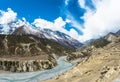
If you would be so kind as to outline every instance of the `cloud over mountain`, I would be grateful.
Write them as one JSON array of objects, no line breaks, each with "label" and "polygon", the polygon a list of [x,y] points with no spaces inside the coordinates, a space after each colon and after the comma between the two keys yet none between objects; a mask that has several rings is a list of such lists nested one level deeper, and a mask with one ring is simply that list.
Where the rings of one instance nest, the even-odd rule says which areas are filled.
[{"label": "cloud over mountain", "polygon": [[[70,31],[69,31],[65,29],[66,24],[71,22],[71,21],[67,19],[64,21],[62,17],[58,17],[58,18],[53,21],[53,22],[45,20],[45,19],[38,18],[33,21],[35,22],[31,23],[31,24],[32,25],[41,29],[46,29],[44,28],[50,29],[54,31],[59,31],[69,35],[74,38],[77,39],[78,39],[78,35],[79,36],[75,29],[70,29]],[[2,28],[0,28],[1,33],[7,34],[11,32],[10,31],[15,29],[15,26],[16,28],[21,26],[25,24],[26,23],[29,23],[28,25],[30,25],[30,24],[29,22],[27,22],[25,18],[23,17],[20,19],[17,18],[17,13],[15,12],[10,8],[8,8],[7,11],[4,11],[0,10],[0,15],[1,13],[0,18],[0,26],[1,24]]]},{"label": "cloud over mountain", "polygon": [[82,17],[84,21],[85,21],[83,25],[84,27],[85,28],[81,31],[83,31],[83,35],[82,36],[81,35],[79,39],[83,41],[85,41],[93,38],[97,38],[102,36],[108,33],[109,32],[114,32],[120,29],[120,4],[119,6],[120,1],[118,0],[92,0],[92,4],[95,8],[95,10],[92,9],[85,4],[86,3],[85,1],[87,0],[79,0],[79,3],[82,8],[86,9],[86,12],[83,17]]},{"label": "cloud over mountain", "polygon": [[31,23],[37,27],[41,28],[42,29],[46,29],[44,28],[50,29],[55,31],[59,31],[69,35],[74,38],[77,39],[78,39],[79,36],[75,29],[72,29],[71,27],[70,31],[66,30],[65,27],[66,23],[72,22],[69,20],[67,18],[65,22],[62,18],[63,17],[58,17],[58,18],[53,21],[55,22],[51,22],[44,19],[39,18],[35,19],[33,23]]},{"label": "cloud over mountain", "polygon": [[[17,13],[15,12],[10,8],[8,8],[7,11],[0,10],[0,25],[4,28],[0,29],[0,32],[1,30],[3,33],[3,30],[5,34],[8,34],[11,29],[11,26],[10,28],[8,24],[16,20],[17,16]],[[14,28],[13,27],[13,29],[14,29]]]},{"label": "cloud over mountain", "polygon": [[13,21],[15,21],[17,15],[16,11],[15,13],[11,8],[8,8],[6,12],[1,10],[0,11],[0,15],[1,13],[0,18],[0,24],[7,24]]},{"label": "cloud over mountain", "polygon": [[[118,0],[65,0],[65,7],[63,8],[65,11],[66,19],[72,20],[71,21],[71,26],[75,27],[78,30],[84,34],[82,35],[80,35],[77,30],[76,33],[77,34],[78,32],[78,40],[83,42],[89,40],[93,38],[97,38],[101,37],[110,32],[115,32],[120,29],[120,4],[119,6],[120,1]],[[84,22],[81,22],[82,21]]]}]

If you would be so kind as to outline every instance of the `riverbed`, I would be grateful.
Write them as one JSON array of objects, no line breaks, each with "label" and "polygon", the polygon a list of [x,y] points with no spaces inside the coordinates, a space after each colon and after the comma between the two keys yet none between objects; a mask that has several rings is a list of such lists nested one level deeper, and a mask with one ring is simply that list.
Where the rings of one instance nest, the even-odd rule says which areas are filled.
[{"label": "riverbed", "polygon": [[66,56],[62,56],[64,57],[59,57],[61,58],[57,59],[58,65],[52,69],[48,70],[39,71],[33,72],[19,73],[1,73],[0,76],[0,82],[38,82],[39,81],[40,82],[44,80],[50,79],[51,78],[56,77],[60,74],[61,74],[66,71],[70,69],[75,65],[71,63],[65,61]]}]

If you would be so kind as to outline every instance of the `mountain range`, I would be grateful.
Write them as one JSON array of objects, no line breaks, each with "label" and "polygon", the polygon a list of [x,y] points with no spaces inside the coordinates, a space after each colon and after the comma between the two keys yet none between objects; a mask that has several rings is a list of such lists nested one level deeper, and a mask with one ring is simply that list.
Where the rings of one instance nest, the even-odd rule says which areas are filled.
[{"label": "mountain range", "polygon": [[[9,23],[10,24],[4,25],[0,25],[0,34],[7,34],[22,35],[33,35],[40,38],[44,38],[48,39],[52,41],[54,41],[60,44],[68,47],[74,49],[80,48],[83,44],[77,40],[73,38],[66,34],[59,31],[55,31],[48,29],[44,29],[36,27],[29,23],[25,21],[23,21],[17,20],[17,21]],[[7,32],[6,30],[7,28]]]}]

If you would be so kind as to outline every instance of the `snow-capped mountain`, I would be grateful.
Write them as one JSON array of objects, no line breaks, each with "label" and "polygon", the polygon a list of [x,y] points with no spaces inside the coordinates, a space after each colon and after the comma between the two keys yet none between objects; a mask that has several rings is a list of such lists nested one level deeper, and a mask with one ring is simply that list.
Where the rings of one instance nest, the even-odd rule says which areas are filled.
[{"label": "snow-capped mountain", "polygon": [[[13,34],[20,35],[24,35],[29,34],[27,35],[32,35],[36,36],[40,38],[45,38],[56,42],[62,45],[64,45],[70,48],[75,48],[73,49],[81,47],[83,44],[78,41],[75,39],[74,39],[68,35],[64,33],[57,31],[53,31],[49,29],[43,29],[39,28],[35,29],[37,28],[33,26],[29,23],[25,21],[22,21],[18,20],[18,21],[11,23],[7,25],[9,29],[8,31],[7,29],[7,34]],[[1,30],[2,28],[2,33],[0,30],[0,34],[6,34],[5,30],[6,30],[4,26],[0,26]]]},{"label": "snow-capped mountain", "polygon": [[82,46],[83,44],[78,41],[75,39],[74,39],[68,35],[59,31],[53,31],[49,29],[43,29],[45,33],[46,34],[50,36],[46,36],[50,38],[49,39],[53,40],[61,44],[63,44],[69,47],[74,48],[78,48]]}]

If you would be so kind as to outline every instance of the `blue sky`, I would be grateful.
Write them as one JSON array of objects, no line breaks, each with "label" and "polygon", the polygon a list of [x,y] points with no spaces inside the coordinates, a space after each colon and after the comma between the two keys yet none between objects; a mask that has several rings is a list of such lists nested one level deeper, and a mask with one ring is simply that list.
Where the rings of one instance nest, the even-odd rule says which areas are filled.
[{"label": "blue sky", "polygon": [[34,19],[39,17],[44,19],[52,21],[57,18],[60,14],[60,8],[63,4],[63,1],[61,0],[16,0],[18,1],[14,0],[0,0],[0,9],[5,10],[8,8],[10,8],[16,12],[18,13],[18,17],[25,17],[28,21],[32,22]]},{"label": "blue sky", "polygon": [[[77,0],[70,0],[69,3],[70,3],[66,8],[64,4],[65,0],[16,0],[18,1],[14,0],[0,0],[0,6],[1,4],[0,9],[3,10],[7,10],[5,9],[10,8],[16,12],[17,12],[19,18],[25,17],[28,21],[33,22],[35,18],[39,18],[38,17],[45,19],[49,21],[54,21],[57,17],[62,16],[63,18],[67,17],[65,16],[65,12],[69,11],[73,16],[74,14],[75,19],[78,20],[79,20],[79,17],[82,16],[85,10],[84,9],[80,9],[79,4],[78,5]],[[83,22],[83,20],[82,20],[78,22]]]},{"label": "blue sky", "polygon": [[[16,0],[18,1],[14,0],[0,0],[0,6],[1,4],[0,9],[2,10],[6,10],[7,8],[11,8],[15,13],[16,11],[18,15],[16,16],[19,18],[25,17],[27,21],[32,22],[34,21],[34,19],[38,18],[38,17],[49,21],[53,21],[60,16],[65,20],[66,18],[66,12],[69,12],[74,18],[78,23],[83,23],[83,20],[79,19],[80,16],[83,16],[83,14],[85,11],[84,9],[80,9],[80,7],[77,0],[71,0],[69,1],[69,5],[67,6],[65,6],[65,0],[34,0],[36,1],[32,0]],[[73,28],[80,34],[82,34],[82,32],[75,27],[70,24],[66,24],[66,27],[64,27],[68,30],[71,30],[69,29]]]},{"label": "blue sky", "polygon": [[[2,12],[4,12],[6,13],[10,11],[14,11],[11,13],[14,14],[14,15],[13,17],[9,17],[12,16],[11,14],[7,17],[11,18],[16,18],[15,15],[19,19],[23,19],[21,18],[23,17],[29,22],[35,26],[41,27],[44,28],[55,29],[59,31],[63,32],[71,36],[80,41],[85,41],[94,38],[98,38],[110,32],[114,32],[118,30],[120,25],[119,18],[120,20],[120,5],[118,4],[120,1],[120,0],[0,0],[0,10],[3,10],[1,11],[0,12],[0,23],[5,18],[9,19],[8,18],[3,16],[7,16],[9,13],[6,15],[2,15],[1,17]],[[16,15],[14,13],[17,13],[17,15]],[[9,7],[10,9],[10,10],[8,9]],[[13,22],[13,19],[12,20]]]},{"label": "blue sky", "polygon": [[[66,18],[66,12],[69,12],[75,19],[78,23],[83,23],[83,20],[79,19],[80,16],[84,16],[83,15],[85,11],[84,9],[80,9],[80,7],[77,0],[70,0],[69,3],[69,4],[66,8],[65,4],[65,0],[34,0],[36,1],[32,0],[16,0],[18,1],[14,0],[0,0],[0,6],[1,4],[0,9],[3,10],[7,10],[5,9],[10,8],[15,11],[13,12],[17,12],[18,16],[18,18],[20,18],[25,17],[27,21],[31,22],[35,21],[33,20],[39,17],[46,20],[51,21],[53,21],[60,16],[65,20]],[[71,30],[69,29],[73,28],[80,34],[82,34],[82,32],[69,24],[67,24],[66,27],[67,30]]]}]

